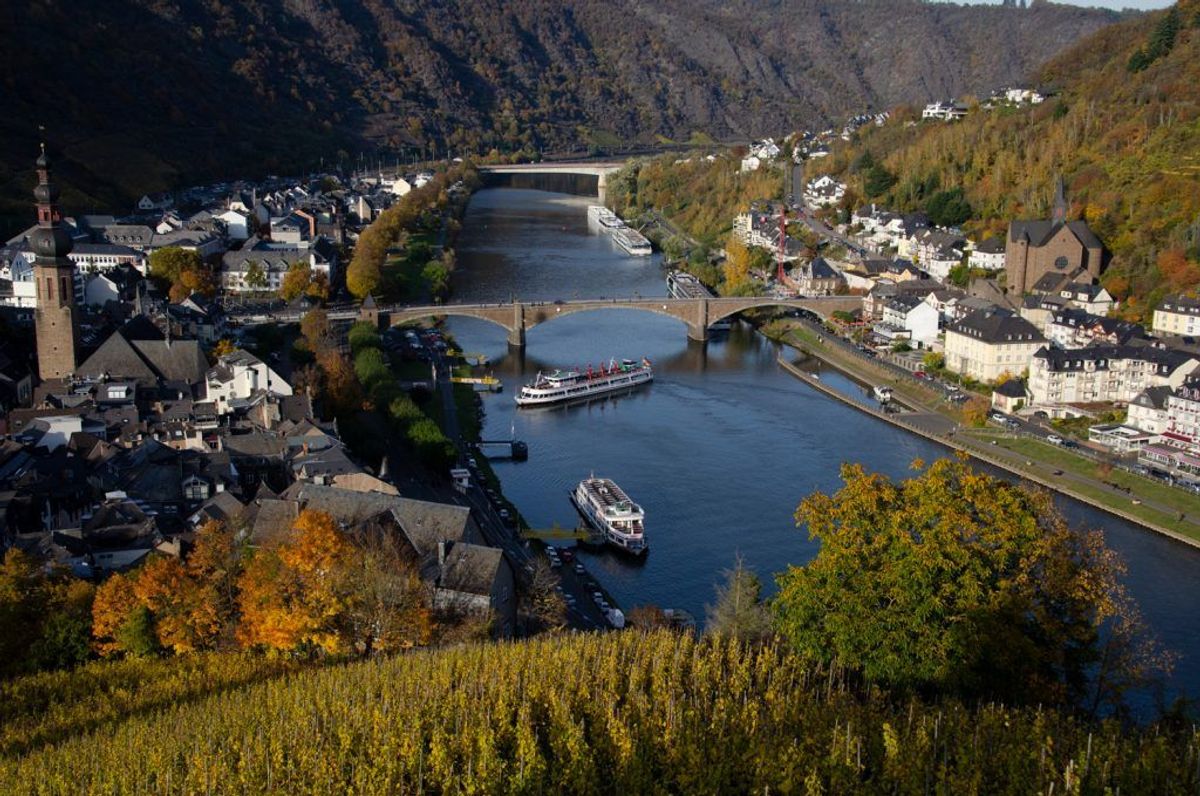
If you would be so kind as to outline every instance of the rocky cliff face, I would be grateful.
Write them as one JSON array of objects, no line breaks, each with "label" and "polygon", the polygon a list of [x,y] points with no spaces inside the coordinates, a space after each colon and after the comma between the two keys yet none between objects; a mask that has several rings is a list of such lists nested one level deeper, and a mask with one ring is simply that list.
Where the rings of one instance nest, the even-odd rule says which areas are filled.
[{"label": "rocky cliff face", "polygon": [[600,146],[684,139],[698,132],[727,140],[833,120],[860,109],[953,96],[1021,80],[1046,59],[1115,18],[1110,12],[1037,2],[1031,8],[925,3],[914,0],[740,0],[443,0],[114,0],[104,3],[30,2],[0,32],[7,65],[0,94],[0,183],[6,196],[23,194],[39,124],[46,125],[76,205],[103,202],[192,179],[318,166],[376,149],[475,151]]}]

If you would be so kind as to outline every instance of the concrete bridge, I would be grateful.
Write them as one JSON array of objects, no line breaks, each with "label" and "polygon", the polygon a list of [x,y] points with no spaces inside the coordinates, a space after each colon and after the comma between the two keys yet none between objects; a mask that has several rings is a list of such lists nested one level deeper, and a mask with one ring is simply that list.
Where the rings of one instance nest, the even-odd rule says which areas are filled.
[{"label": "concrete bridge", "polygon": [[625,164],[621,161],[593,161],[571,162],[563,161],[519,164],[505,164],[481,166],[477,169],[482,174],[539,175],[576,175],[595,176],[597,180],[597,193],[602,202],[605,196],[607,179],[609,175],[617,171]]},{"label": "concrete bridge", "polygon": [[396,325],[430,317],[471,317],[488,321],[505,329],[510,347],[523,348],[528,329],[558,318],[581,312],[616,309],[645,311],[673,318],[686,324],[689,339],[701,342],[707,340],[709,326],[723,319],[751,309],[776,307],[805,309],[824,318],[839,310],[852,312],[862,308],[862,298],[858,296],[830,296],[787,299],[767,297],[724,297],[703,299],[637,298],[581,300],[546,302],[509,302],[486,304],[454,304],[426,306],[363,307],[357,317],[386,326]]}]

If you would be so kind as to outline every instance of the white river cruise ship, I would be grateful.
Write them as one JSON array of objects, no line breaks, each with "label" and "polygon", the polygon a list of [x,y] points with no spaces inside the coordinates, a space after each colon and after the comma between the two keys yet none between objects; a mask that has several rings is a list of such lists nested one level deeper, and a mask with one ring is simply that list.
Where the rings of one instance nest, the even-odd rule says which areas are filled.
[{"label": "white river cruise ship", "polygon": [[644,535],[645,514],[642,508],[631,500],[611,479],[593,477],[581,481],[572,494],[572,501],[588,523],[603,534],[606,542],[620,550],[635,555],[642,555],[648,551]]},{"label": "white river cruise ship", "polygon": [[633,388],[653,380],[653,370],[650,361],[644,358],[639,363],[626,359],[618,363],[614,360],[594,370],[590,365],[586,371],[576,370],[556,370],[548,374],[538,373],[534,381],[523,386],[515,401],[520,406],[537,406],[584,399],[604,394]]}]

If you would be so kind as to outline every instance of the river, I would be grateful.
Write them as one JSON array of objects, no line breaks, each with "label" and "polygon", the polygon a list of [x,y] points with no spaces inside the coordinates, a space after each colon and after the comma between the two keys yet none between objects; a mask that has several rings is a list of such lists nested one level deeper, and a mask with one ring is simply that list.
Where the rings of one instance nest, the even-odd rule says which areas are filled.
[{"label": "river", "polygon": [[[504,331],[481,320],[453,319],[451,329],[464,350],[489,355],[505,392],[485,397],[485,438],[507,438],[511,429],[529,445],[529,461],[494,463],[505,492],[534,527],[574,527],[579,520],[567,497],[569,489],[591,473],[612,478],[646,508],[649,555],[641,565],[608,553],[579,555],[625,608],[645,604],[687,609],[701,621],[724,571],[739,557],[761,577],[767,594],[774,590],[772,574],[811,559],[818,546],[794,525],[794,508],[808,492],[838,488],[838,465],[847,459],[900,479],[913,459],[947,455],[947,450],[823,396],[781,370],[776,363],[778,347],[741,325],[703,346],[688,343],[683,323],[648,313],[615,309],[567,316],[529,330],[524,355],[508,353]],[[457,250],[453,300],[465,302],[666,295],[660,258],[628,258],[604,236],[589,233],[585,208],[595,200],[536,190],[489,188],[476,193],[469,206]],[[1128,586],[1163,645],[1181,655],[1169,685],[1195,693],[1200,682],[1200,551],[1065,498],[1059,502],[1073,523],[1100,528],[1128,565]],[[643,356],[655,363],[656,382],[632,395],[576,407],[517,411],[511,396],[539,370]],[[838,374],[824,371],[821,378],[846,390],[859,388]]]}]

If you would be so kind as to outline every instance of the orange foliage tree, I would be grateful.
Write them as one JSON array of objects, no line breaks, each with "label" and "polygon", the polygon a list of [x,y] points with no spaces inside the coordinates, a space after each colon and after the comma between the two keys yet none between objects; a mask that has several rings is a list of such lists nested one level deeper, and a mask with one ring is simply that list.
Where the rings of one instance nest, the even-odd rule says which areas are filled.
[{"label": "orange foliage tree", "polygon": [[105,581],[97,588],[92,608],[94,647],[101,656],[109,656],[121,652],[121,645],[118,639],[121,627],[126,623],[133,612],[139,605],[132,581],[124,575],[114,574]]}]

